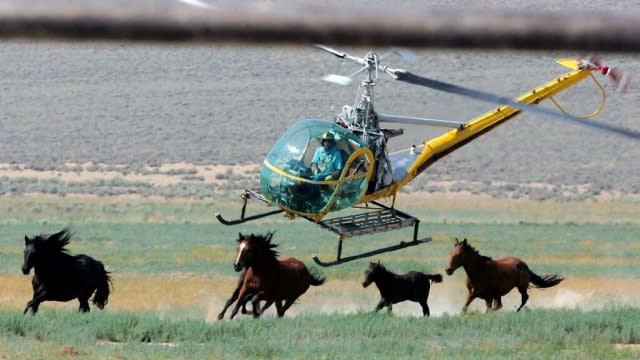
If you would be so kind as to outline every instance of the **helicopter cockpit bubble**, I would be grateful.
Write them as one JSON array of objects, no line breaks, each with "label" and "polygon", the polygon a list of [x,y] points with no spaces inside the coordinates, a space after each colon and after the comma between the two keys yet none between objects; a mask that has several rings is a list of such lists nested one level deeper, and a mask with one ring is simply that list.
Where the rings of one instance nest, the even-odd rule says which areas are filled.
[{"label": "helicopter cockpit bubble", "polygon": [[[269,152],[261,168],[261,192],[270,201],[290,212],[311,217],[322,216],[331,211],[343,209],[358,203],[360,198],[366,193],[369,180],[373,171],[373,155],[366,144],[347,129],[327,120],[304,119],[290,127]],[[322,146],[321,137],[328,132],[334,135],[336,149],[341,152],[342,168],[340,176],[315,180],[310,167],[316,150]]]}]

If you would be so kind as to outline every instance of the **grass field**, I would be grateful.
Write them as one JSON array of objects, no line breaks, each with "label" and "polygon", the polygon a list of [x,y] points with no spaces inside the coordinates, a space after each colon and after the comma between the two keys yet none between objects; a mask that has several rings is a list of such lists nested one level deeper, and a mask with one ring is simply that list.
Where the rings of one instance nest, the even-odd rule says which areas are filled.
[{"label": "grass field", "polygon": [[[277,319],[271,309],[257,322],[241,315],[235,321],[216,321],[216,317],[238,278],[232,267],[237,232],[264,232],[273,230],[282,256],[298,257],[313,267],[310,254],[316,252],[325,260],[335,256],[335,237],[300,219],[292,222],[278,216],[236,227],[226,227],[214,222],[213,215],[218,209],[231,218],[239,212],[239,203],[226,201],[167,200],[148,198],[53,197],[49,196],[4,197],[0,211],[0,354],[8,358],[64,358],[77,355],[94,359],[150,358],[352,358],[356,357],[385,358],[443,357],[448,358],[632,358],[640,355],[639,342],[640,254],[638,204],[607,202],[544,202],[524,200],[499,200],[476,196],[429,196],[400,198],[404,208],[422,218],[421,232],[434,238],[429,244],[376,257],[397,273],[412,270],[443,273],[455,237],[466,238],[483,254],[496,258],[509,255],[521,257],[538,274],[557,273],[568,279],[555,288],[529,291],[531,296],[525,312],[513,313],[520,300],[517,293],[506,295],[502,312],[485,315],[482,300],[471,305],[471,314],[459,314],[466,292],[462,270],[433,286],[429,302],[433,318],[421,319],[418,304],[404,303],[394,306],[393,314],[369,314],[378,299],[377,290],[360,286],[367,259],[321,270],[328,279],[326,285],[308,290],[282,319]],[[31,296],[30,277],[20,274],[24,235],[52,232],[69,225],[76,234],[69,247],[70,253],[86,253],[103,261],[112,272],[115,289],[104,312],[94,309],[90,315],[77,314],[77,303],[43,303],[37,316],[22,316],[22,310]],[[411,231],[401,231],[345,240],[345,255],[408,239]]]}]

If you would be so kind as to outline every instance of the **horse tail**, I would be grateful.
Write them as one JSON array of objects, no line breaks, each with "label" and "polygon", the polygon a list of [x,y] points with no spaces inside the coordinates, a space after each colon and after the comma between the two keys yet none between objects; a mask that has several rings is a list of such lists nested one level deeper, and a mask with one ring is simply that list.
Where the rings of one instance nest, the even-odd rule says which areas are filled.
[{"label": "horse tail", "polygon": [[533,271],[529,270],[530,274],[530,282],[533,283],[535,288],[548,288],[556,285],[565,279],[556,274],[540,276],[534,273]]},{"label": "horse tail", "polygon": [[105,270],[104,266],[101,262],[97,261],[98,269],[98,282],[96,292],[94,296],[92,301],[99,309],[103,309],[107,303],[112,287],[111,272]]},{"label": "horse tail", "polygon": [[428,280],[430,280],[434,283],[441,283],[443,279],[442,275],[440,274],[426,274]]},{"label": "horse tail", "polygon": [[326,280],[327,279],[316,270],[314,269],[310,269],[309,271],[310,281],[310,285],[315,286],[319,286],[323,284]]}]

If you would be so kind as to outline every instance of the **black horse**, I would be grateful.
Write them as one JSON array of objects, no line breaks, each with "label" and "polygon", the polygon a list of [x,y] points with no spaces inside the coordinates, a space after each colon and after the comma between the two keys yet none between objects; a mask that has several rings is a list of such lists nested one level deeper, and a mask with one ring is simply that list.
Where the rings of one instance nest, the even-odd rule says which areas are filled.
[{"label": "black horse", "polygon": [[392,310],[392,304],[408,300],[417,302],[422,306],[423,316],[430,316],[430,311],[427,302],[430,290],[430,281],[437,283],[442,282],[442,274],[436,274],[433,275],[420,272],[412,271],[402,275],[398,275],[388,270],[379,262],[375,263],[371,262],[365,273],[365,279],[361,285],[366,288],[374,281],[382,297],[375,309],[375,312],[386,306],[389,312]]},{"label": "black horse", "polygon": [[68,254],[64,247],[71,241],[71,234],[67,228],[59,232],[48,236],[44,235],[38,235],[32,238],[25,236],[24,264],[21,271],[27,276],[34,267],[34,275],[32,279],[32,285],[34,293],[32,300],[27,303],[24,313],[25,315],[30,308],[35,315],[41,302],[46,301],[58,301],[65,302],[77,298],[80,303],[79,310],[83,312],[90,312],[89,299],[94,292],[93,303],[102,310],[107,303],[111,288],[111,281],[109,273],[101,262],[83,254],[73,256]]}]

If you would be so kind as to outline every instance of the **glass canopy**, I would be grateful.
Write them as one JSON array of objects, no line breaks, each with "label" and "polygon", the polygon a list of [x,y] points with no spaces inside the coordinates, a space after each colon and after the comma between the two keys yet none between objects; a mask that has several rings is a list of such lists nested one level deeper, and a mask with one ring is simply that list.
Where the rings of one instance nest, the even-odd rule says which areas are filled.
[{"label": "glass canopy", "polygon": [[[347,129],[327,120],[307,119],[298,122],[289,128],[268,154],[261,168],[260,184],[263,195],[270,201],[290,212],[310,217],[317,221],[329,212],[346,208],[357,204],[362,196],[366,194],[373,169],[373,154],[364,143]],[[315,151],[321,146],[320,137],[329,130],[335,137],[335,146],[341,153],[343,168],[339,178],[332,180],[312,180],[311,164]]]}]

